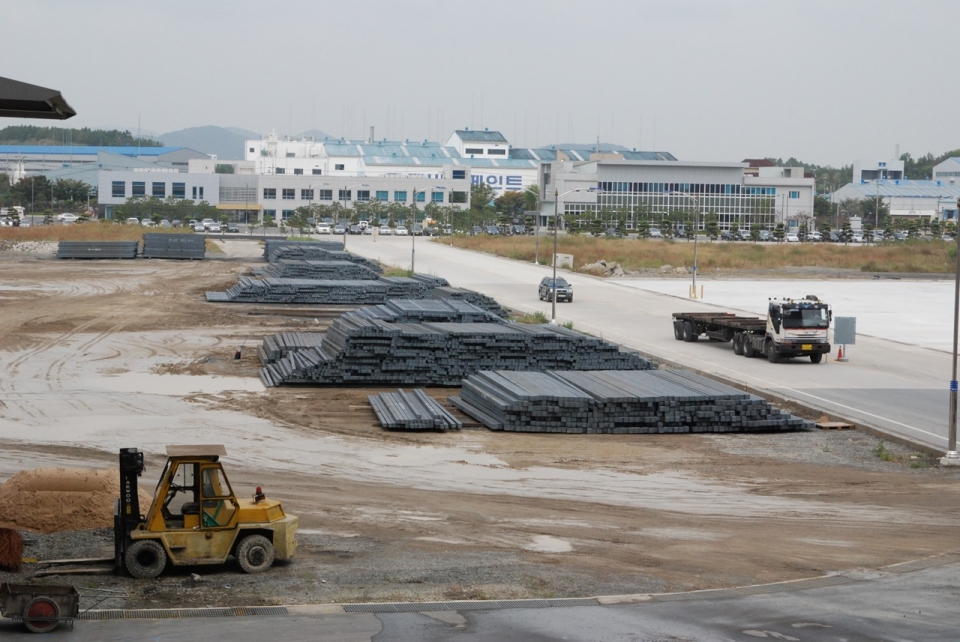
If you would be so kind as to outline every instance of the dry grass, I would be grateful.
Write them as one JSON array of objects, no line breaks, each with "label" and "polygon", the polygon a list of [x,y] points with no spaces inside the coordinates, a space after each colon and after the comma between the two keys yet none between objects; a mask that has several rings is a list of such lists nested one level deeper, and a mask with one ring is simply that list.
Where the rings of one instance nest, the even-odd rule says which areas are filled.
[{"label": "dry grass", "polygon": [[0,240],[23,241],[125,241],[142,240],[143,233],[194,233],[188,228],[167,229],[163,228],[146,228],[139,226],[120,224],[109,222],[89,222],[80,224],[37,226],[32,226],[28,228],[0,227]]},{"label": "dry grass", "polygon": [[[738,242],[716,242],[702,241],[698,243],[698,265],[701,271],[712,269],[766,269],[808,266],[851,269],[869,272],[949,273],[954,270],[955,244],[937,240],[914,240],[906,242],[890,242],[875,246],[824,244],[761,244]],[[594,238],[587,236],[572,236],[559,238],[558,253],[574,255],[575,269],[602,260],[620,263],[626,271],[644,268],[659,268],[664,265],[689,266],[693,264],[694,243],[686,242]],[[457,236],[454,242],[460,247],[529,262],[533,261],[535,254],[535,239],[525,236],[500,237],[478,236]],[[553,251],[552,238],[542,238],[540,244],[540,262],[548,263]]]}]

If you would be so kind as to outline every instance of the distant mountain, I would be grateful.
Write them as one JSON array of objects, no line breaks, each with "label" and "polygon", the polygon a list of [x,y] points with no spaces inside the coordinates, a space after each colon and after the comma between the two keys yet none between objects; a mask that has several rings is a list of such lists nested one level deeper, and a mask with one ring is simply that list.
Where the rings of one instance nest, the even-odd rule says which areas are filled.
[{"label": "distant mountain", "polygon": [[223,128],[230,132],[244,137],[246,139],[259,139],[261,134],[243,128],[231,127],[227,127]]},{"label": "distant mountain", "polygon": [[160,135],[159,138],[165,146],[178,146],[187,147],[208,154],[215,154],[219,160],[242,160],[244,155],[244,140],[251,138],[259,138],[259,134],[236,128],[226,128],[215,126],[190,127],[189,128]]}]

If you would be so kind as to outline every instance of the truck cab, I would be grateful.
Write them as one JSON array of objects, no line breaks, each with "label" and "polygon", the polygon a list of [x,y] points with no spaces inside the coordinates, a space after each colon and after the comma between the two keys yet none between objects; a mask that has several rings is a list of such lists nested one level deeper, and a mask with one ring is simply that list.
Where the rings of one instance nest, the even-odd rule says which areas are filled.
[{"label": "truck cab", "polygon": [[823,354],[829,353],[828,332],[832,318],[832,312],[829,305],[820,301],[816,296],[810,295],[800,300],[771,298],[768,303],[766,338],[762,351],[772,363],[782,358],[809,356],[814,363],[820,362]]}]

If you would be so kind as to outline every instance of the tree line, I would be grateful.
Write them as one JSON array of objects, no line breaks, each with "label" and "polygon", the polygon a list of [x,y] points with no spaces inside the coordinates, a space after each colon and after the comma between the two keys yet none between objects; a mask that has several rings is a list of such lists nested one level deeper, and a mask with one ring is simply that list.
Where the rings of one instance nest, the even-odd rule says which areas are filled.
[{"label": "tree line", "polygon": [[135,137],[128,130],[109,130],[82,128],[45,127],[30,125],[16,125],[0,128],[0,144],[45,145],[111,146],[135,146],[150,147],[163,146],[160,142],[149,138]]}]

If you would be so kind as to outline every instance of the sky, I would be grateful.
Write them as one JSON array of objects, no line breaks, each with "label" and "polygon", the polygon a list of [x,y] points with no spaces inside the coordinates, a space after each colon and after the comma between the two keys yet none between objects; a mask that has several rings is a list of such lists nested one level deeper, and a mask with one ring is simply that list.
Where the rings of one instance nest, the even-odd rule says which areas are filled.
[{"label": "sky", "polygon": [[[669,151],[683,161],[736,161],[753,157],[796,158],[812,164],[840,166],[859,158],[894,159],[897,149],[918,156],[960,148],[960,120],[955,115],[960,96],[960,81],[954,73],[959,52],[960,1],[820,0],[747,2],[675,0],[536,0],[250,1],[27,0],[3,5],[0,75],[60,90],[79,114],[64,125],[127,129],[157,134],[208,124],[290,136],[312,129],[350,138],[366,138],[372,125],[378,138],[443,141],[457,128],[500,130],[515,147],[604,141],[644,150]],[[44,123],[10,119],[0,125]]]}]

